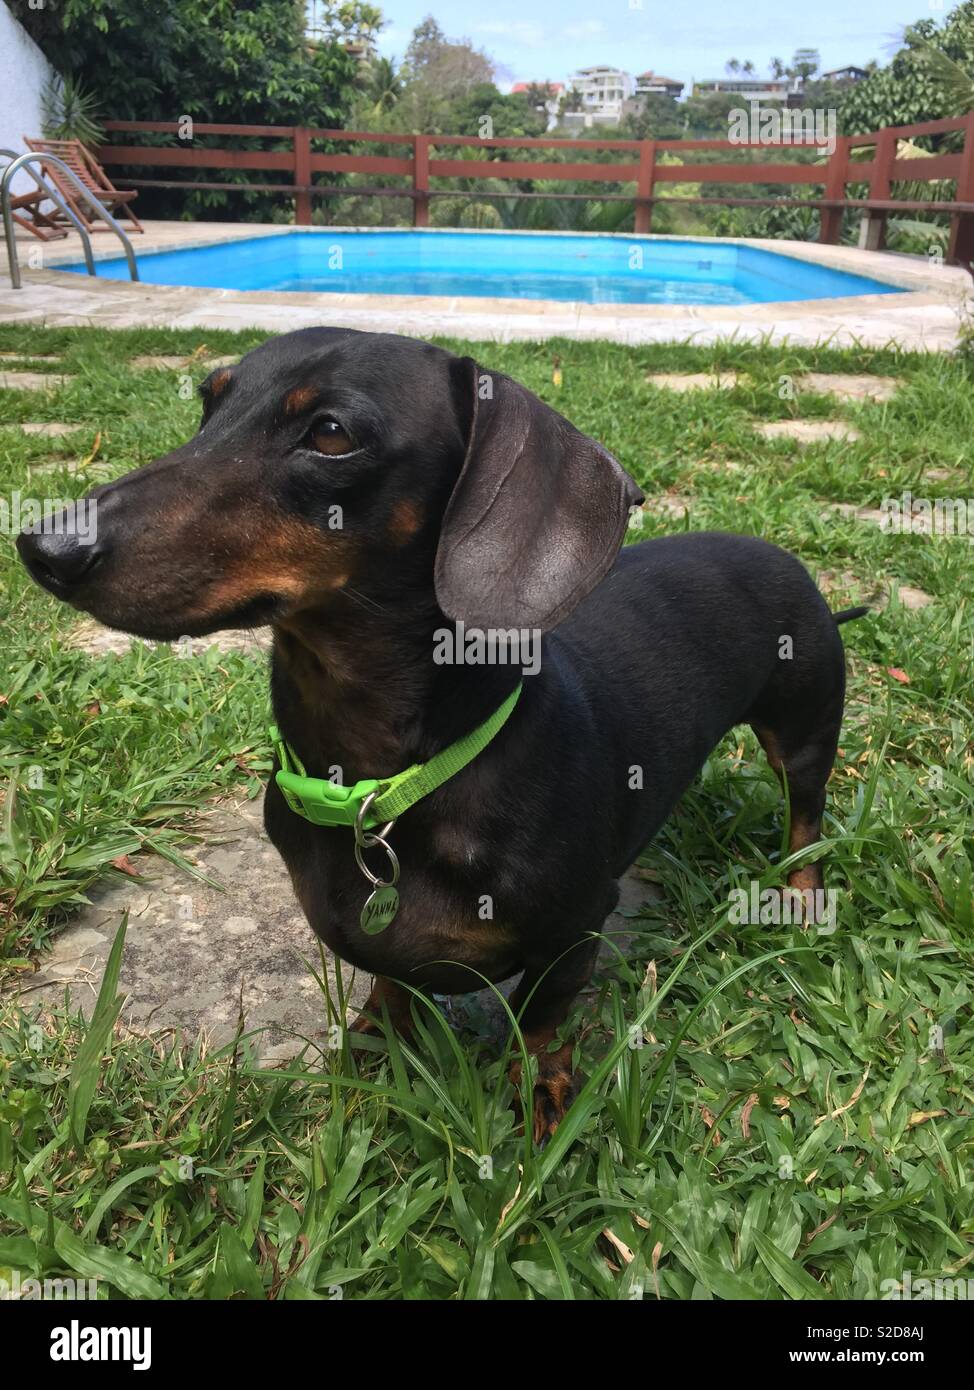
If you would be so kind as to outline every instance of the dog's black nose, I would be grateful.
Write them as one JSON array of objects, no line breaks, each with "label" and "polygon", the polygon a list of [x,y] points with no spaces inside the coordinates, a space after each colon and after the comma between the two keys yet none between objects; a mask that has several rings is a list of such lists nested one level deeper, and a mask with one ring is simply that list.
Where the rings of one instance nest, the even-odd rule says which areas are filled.
[{"label": "dog's black nose", "polygon": [[60,597],[79,583],[95,568],[103,549],[96,543],[86,542],[74,534],[34,530],[21,532],[17,540],[18,552],[34,580]]}]

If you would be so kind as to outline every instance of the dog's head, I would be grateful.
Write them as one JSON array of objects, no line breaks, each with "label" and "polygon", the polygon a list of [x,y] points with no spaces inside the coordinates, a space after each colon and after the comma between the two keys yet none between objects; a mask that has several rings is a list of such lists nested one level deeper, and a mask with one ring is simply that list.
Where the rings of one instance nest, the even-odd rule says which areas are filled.
[{"label": "dog's head", "polygon": [[418,340],[325,328],[301,330],[270,341],[204,382],[201,428],[187,444],[89,494],[97,510],[91,537],[68,525],[45,524],[19,536],[18,549],[32,576],[51,592],[111,626],[160,641],[280,620],[334,603],[344,587],[394,594],[398,576],[428,576],[444,614],[473,626],[549,629],[562,619],[607,573],[622,541],[630,508],[642,495],[610,453],[511,379]]}]

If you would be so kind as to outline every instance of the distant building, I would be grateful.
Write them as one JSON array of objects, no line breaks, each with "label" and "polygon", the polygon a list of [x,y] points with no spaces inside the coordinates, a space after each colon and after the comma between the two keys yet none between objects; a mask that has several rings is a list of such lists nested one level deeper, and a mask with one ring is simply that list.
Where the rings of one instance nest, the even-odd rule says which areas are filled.
[{"label": "distant building", "polygon": [[617,125],[624,114],[624,105],[633,93],[633,80],[627,72],[605,65],[601,65],[579,70],[570,80],[570,92],[575,109],[564,111],[562,118],[564,124],[588,128],[597,125]]},{"label": "distant building", "polygon": [[821,74],[822,80],[827,80],[839,85],[856,83],[864,80],[870,76],[869,71],[857,66],[851,65],[846,67],[834,70]]},{"label": "distant building", "polygon": [[801,79],[797,77],[775,79],[753,78],[735,76],[714,80],[693,83],[693,95],[701,97],[717,94],[743,95],[748,101],[784,101],[801,91]]},{"label": "distant building", "polygon": [[637,76],[635,80],[635,97],[660,94],[670,96],[677,99],[682,95],[684,84],[679,81],[648,71]]},{"label": "distant building", "polygon": [[565,90],[564,84],[556,82],[520,82],[513,84],[510,94],[527,94],[533,90],[545,92],[545,98],[538,108],[545,110],[547,117],[547,130],[553,129],[558,122],[561,98]]}]

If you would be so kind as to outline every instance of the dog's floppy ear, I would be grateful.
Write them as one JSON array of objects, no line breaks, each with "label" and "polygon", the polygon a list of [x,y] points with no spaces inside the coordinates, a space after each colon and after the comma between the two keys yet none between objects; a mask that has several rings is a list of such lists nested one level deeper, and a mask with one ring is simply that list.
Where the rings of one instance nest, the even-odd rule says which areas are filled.
[{"label": "dog's floppy ear", "polygon": [[469,358],[456,363],[460,386],[473,396],[472,420],[464,465],[445,511],[435,565],[435,593],[445,615],[473,627],[551,629],[569,613],[608,572],[622,543],[631,506],[642,500],[642,492],[609,452],[520,385],[502,374],[482,372]]}]

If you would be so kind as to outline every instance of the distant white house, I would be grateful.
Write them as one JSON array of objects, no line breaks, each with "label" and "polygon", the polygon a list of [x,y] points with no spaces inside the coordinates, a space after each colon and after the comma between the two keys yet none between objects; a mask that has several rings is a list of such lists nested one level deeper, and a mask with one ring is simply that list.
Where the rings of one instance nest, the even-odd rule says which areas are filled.
[{"label": "distant white house", "polygon": [[562,118],[564,124],[588,128],[597,125],[617,125],[624,114],[624,104],[633,94],[633,78],[625,71],[606,65],[600,65],[581,69],[570,79],[569,87],[574,96],[577,109],[565,111]]},{"label": "distant white house", "polygon": [[[42,93],[53,75],[53,70],[41,51],[16,19],[4,1],[0,0],[0,147],[25,152],[23,136],[41,136],[43,132]],[[14,177],[12,188],[18,192],[27,192],[36,186],[28,174],[21,171]],[[10,161],[5,157],[0,157],[0,166]]]},{"label": "distant white house", "polygon": [[635,97],[653,95],[666,95],[678,99],[682,95],[684,84],[679,81],[648,71],[637,76],[635,80]]}]

